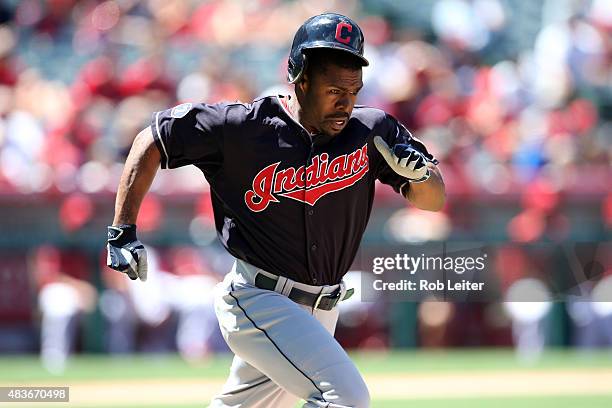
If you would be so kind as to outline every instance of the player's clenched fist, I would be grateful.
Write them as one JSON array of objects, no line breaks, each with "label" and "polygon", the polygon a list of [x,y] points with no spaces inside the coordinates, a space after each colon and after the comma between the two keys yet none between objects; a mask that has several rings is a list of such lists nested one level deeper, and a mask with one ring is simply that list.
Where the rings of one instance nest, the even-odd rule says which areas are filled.
[{"label": "player's clenched fist", "polygon": [[133,280],[140,278],[141,281],[146,281],[147,277],[147,253],[142,243],[137,239],[136,232],[136,226],[132,224],[123,224],[115,226],[108,226],[107,261],[107,266],[113,269],[127,274]]},{"label": "player's clenched fist", "polygon": [[391,149],[381,136],[374,136],[374,143],[377,149],[388,164],[397,174],[407,178],[413,182],[421,182],[426,180],[430,177],[430,172],[427,166],[427,159],[418,151],[408,144],[397,144]]}]

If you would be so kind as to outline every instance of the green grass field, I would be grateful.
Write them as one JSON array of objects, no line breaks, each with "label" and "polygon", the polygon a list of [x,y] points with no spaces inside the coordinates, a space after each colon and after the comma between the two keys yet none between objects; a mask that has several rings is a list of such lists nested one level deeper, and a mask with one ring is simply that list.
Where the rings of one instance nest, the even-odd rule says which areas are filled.
[{"label": "green grass field", "polygon": [[[421,408],[485,408],[535,407],[540,408],[612,408],[612,351],[583,353],[559,351],[549,351],[537,361],[529,363],[518,361],[511,350],[475,350],[464,351],[369,353],[353,354],[354,360],[365,377],[373,397],[373,407],[390,408],[408,407]],[[71,387],[71,403],[62,405],[74,407],[174,407],[178,408],[205,407],[208,400],[221,386],[229,367],[230,356],[218,356],[197,365],[190,365],[173,355],[140,355],[128,357],[81,356],[71,359],[63,375],[47,374],[36,357],[0,357],[0,385],[62,385]],[[61,403],[35,403],[29,405],[39,407],[47,405],[57,407]],[[27,403],[16,403],[11,405],[25,407]]]}]

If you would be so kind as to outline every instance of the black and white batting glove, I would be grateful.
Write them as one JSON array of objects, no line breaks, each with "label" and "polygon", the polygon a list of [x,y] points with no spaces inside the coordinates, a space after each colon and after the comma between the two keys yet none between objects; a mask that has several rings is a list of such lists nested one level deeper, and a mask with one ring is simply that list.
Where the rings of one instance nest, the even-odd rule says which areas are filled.
[{"label": "black and white batting glove", "polygon": [[117,271],[125,273],[133,280],[139,279],[144,282],[147,278],[147,255],[144,245],[137,239],[136,232],[136,225],[130,224],[123,224],[114,226],[108,226],[107,261],[107,266]]},{"label": "black and white batting glove", "polygon": [[381,136],[374,136],[374,143],[377,149],[390,167],[398,174],[410,180],[410,182],[422,182],[426,180],[430,177],[430,171],[427,165],[427,160],[422,153],[418,151],[408,144],[397,144],[391,149]]}]

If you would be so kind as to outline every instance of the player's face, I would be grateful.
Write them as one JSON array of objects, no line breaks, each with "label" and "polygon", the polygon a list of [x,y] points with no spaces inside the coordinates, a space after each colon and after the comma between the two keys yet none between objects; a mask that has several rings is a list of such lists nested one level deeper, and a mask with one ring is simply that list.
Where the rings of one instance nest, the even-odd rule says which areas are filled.
[{"label": "player's face", "polygon": [[304,96],[305,102],[302,107],[306,125],[324,134],[335,136],[346,126],[356,101],[358,93],[363,86],[361,69],[356,70],[329,64],[324,70],[312,73],[310,78],[305,78]]}]

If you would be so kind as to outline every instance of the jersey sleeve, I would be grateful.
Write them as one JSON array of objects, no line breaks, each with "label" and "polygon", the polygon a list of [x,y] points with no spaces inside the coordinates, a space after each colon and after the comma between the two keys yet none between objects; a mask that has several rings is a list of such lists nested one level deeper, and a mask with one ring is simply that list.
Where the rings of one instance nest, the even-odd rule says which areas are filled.
[{"label": "jersey sleeve", "polygon": [[194,104],[186,103],[167,110],[153,113],[151,128],[155,142],[161,154],[161,167],[170,169],[192,164],[200,168],[206,173],[210,174],[221,166],[223,158],[223,129],[225,122],[225,114],[226,110],[224,104]]},{"label": "jersey sleeve", "polygon": [[[387,114],[384,120],[383,132],[380,136],[386,141],[389,146],[393,146],[399,144],[408,144],[416,150],[423,154],[427,161],[437,165],[438,161],[434,156],[430,154],[424,144],[410,133],[403,124],[398,121],[392,116]],[[410,181],[408,179],[398,174],[392,169],[388,165],[382,157],[377,151],[380,160],[377,173],[377,179],[384,184],[391,186],[396,192],[401,193],[400,189]],[[404,189],[404,193],[408,190]]]}]

